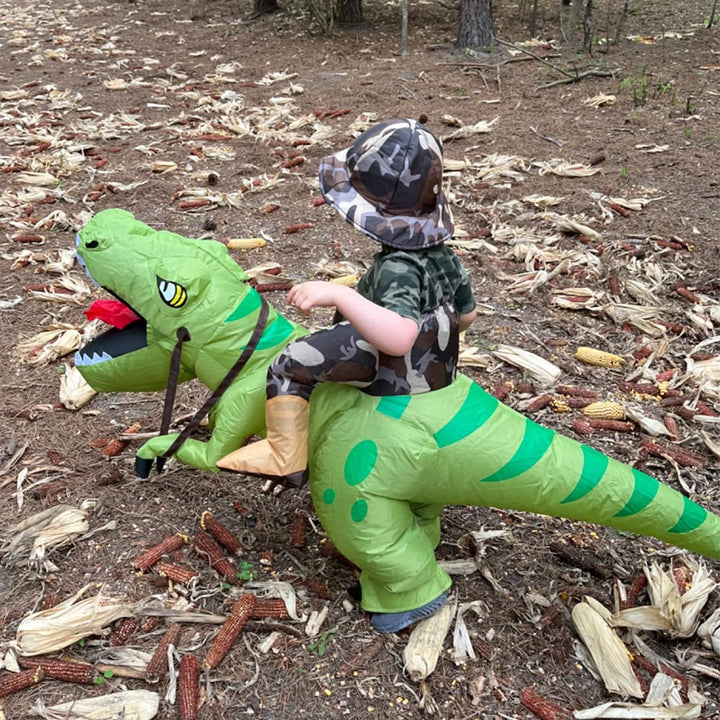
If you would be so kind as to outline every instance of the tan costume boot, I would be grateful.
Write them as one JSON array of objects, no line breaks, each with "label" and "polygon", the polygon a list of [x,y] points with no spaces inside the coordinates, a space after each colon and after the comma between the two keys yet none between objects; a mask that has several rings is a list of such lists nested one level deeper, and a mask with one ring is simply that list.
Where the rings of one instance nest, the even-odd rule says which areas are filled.
[{"label": "tan costume boot", "polygon": [[286,395],[275,397],[267,401],[265,410],[266,418],[266,439],[245,446],[227,455],[217,462],[219,468],[266,477],[280,478],[294,487],[299,487],[304,483],[307,467],[309,403],[301,397]]}]

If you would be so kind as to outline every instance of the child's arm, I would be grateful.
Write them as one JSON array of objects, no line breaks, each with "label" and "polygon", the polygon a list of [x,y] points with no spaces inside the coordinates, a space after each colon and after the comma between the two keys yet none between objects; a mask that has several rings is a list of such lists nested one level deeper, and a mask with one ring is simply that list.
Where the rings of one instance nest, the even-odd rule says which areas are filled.
[{"label": "child's arm", "polygon": [[460,333],[468,329],[475,319],[477,315],[477,311],[478,310],[474,309],[467,313],[461,314],[459,320],[459,327]]},{"label": "child's arm", "polygon": [[293,287],[287,297],[287,302],[293,304],[307,315],[313,306],[336,307],[343,317],[353,325],[367,341],[383,353],[393,356],[404,356],[412,347],[416,340],[419,328],[416,322],[393,311],[382,307],[367,299],[351,288],[329,282],[319,281],[309,281]]}]

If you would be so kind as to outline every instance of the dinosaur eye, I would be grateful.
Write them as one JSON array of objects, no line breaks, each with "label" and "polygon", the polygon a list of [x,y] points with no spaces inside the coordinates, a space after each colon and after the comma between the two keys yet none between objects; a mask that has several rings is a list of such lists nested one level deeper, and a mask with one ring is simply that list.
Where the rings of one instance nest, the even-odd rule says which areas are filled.
[{"label": "dinosaur eye", "polygon": [[98,247],[99,243],[97,240],[93,240],[86,243],[85,242],[85,247],[88,248],[94,248]]}]

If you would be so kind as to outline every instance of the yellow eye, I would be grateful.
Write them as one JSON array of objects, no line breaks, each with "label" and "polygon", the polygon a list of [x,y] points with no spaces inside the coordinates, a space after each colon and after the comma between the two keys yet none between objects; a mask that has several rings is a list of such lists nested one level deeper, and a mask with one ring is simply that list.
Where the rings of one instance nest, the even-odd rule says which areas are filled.
[{"label": "yellow eye", "polygon": [[164,303],[173,308],[180,308],[184,306],[187,300],[187,291],[181,284],[165,280],[157,276],[157,284],[159,293]]}]

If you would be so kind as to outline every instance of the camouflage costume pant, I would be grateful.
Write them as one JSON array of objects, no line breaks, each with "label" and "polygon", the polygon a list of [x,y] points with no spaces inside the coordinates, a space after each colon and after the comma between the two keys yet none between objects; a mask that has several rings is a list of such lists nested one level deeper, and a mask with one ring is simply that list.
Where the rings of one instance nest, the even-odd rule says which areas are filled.
[{"label": "camouflage costume pant", "polygon": [[446,387],[452,383],[456,375],[459,339],[459,315],[452,304],[447,303],[435,310],[422,315],[420,329],[414,345],[406,355],[399,357],[384,354],[367,342],[349,322],[342,321],[329,328],[305,336],[289,344],[268,370],[267,399],[282,395],[294,395],[308,400],[316,384],[324,382],[335,382],[353,385],[374,396],[398,395],[414,395]]}]

